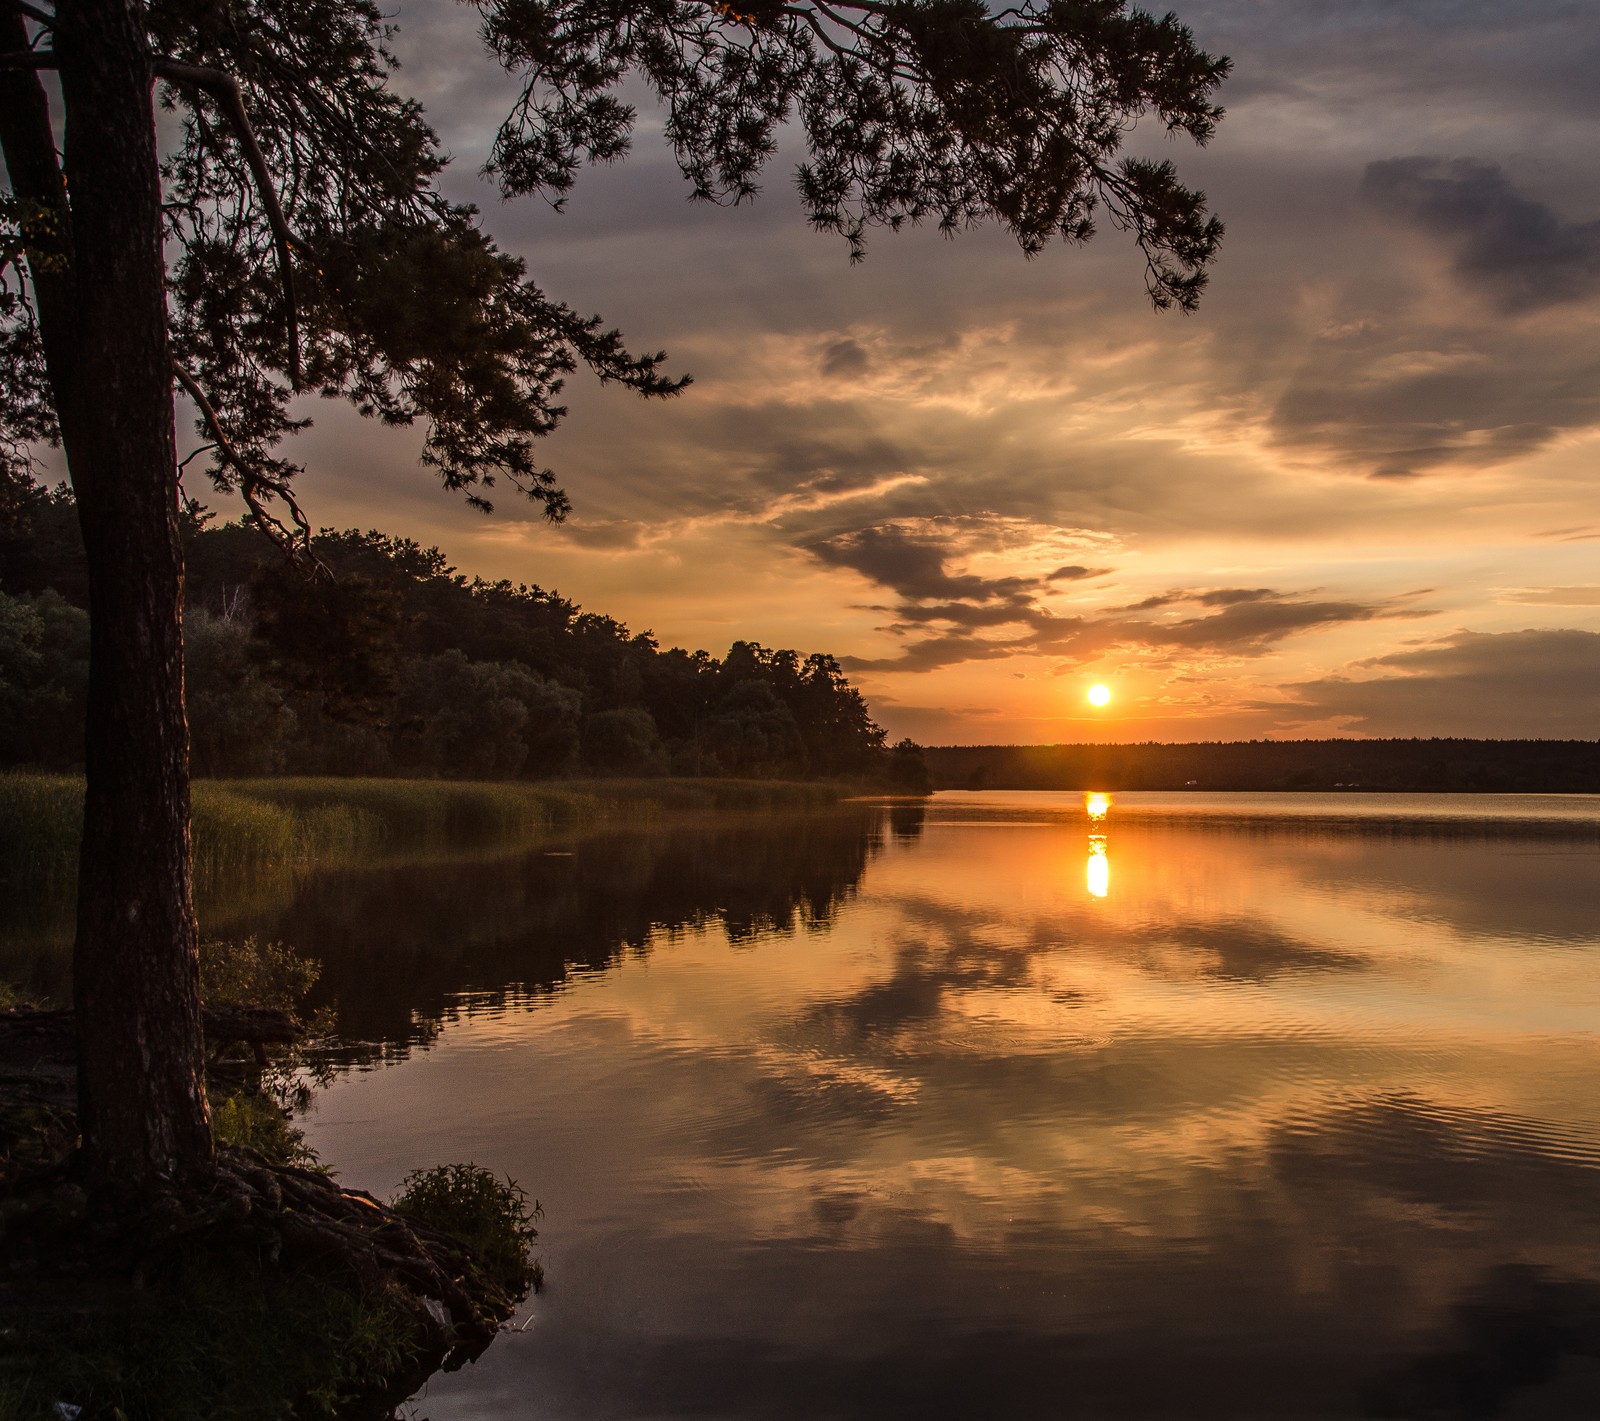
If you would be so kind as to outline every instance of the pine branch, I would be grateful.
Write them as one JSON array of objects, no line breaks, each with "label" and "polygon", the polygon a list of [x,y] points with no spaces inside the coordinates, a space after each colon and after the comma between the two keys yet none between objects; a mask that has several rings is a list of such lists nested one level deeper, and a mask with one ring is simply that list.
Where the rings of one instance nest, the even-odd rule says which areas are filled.
[{"label": "pine branch", "polygon": [[[292,492],[284,481],[266,477],[238,450],[223,428],[218,412],[196,379],[174,360],[171,364],[173,374],[196,405],[212,437],[218,458],[238,475],[240,493],[261,527],[293,562],[308,559],[314,572],[331,576],[327,568],[311,549],[312,529]],[[267,508],[263,499],[264,494],[282,500],[295,526],[293,530]]]},{"label": "pine branch", "polygon": [[292,258],[294,249],[309,254],[309,246],[292,232],[285,217],[269,169],[246,112],[238,80],[224,71],[198,66],[159,56],[153,66],[155,74],[171,83],[194,87],[212,96],[232,127],[241,147],[275,239],[278,254],[284,304],[290,381],[294,389],[300,389],[299,327]]},{"label": "pine branch", "polygon": [[56,57],[53,52],[48,50],[42,51],[27,50],[0,53],[0,71],[35,71],[52,70],[58,67]]},{"label": "pine branch", "polygon": [[24,17],[32,20],[48,29],[54,29],[56,22],[54,16],[38,8],[24,0],[0,0],[0,6]]}]

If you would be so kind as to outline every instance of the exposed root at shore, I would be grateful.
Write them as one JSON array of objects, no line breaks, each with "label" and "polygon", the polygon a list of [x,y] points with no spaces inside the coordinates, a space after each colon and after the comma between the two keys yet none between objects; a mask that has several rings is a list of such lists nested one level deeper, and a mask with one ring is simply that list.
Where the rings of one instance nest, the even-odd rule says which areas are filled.
[{"label": "exposed root at shore", "polygon": [[367,1192],[342,1187],[328,1175],[296,1166],[272,1164],[245,1150],[219,1150],[213,1176],[204,1186],[170,1198],[132,1239],[129,1274],[138,1287],[169,1263],[178,1249],[194,1246],[252,1247],[266,1262],[292,1264],[346,1276],[367,1294],[411,1298],[414,1319],[439,1357],[435,1365],[456,1366],[480,1353],[516,1307],[533,1278],[496,1279],[479,1266],[464,1245],[418,1219],[402,1216]]},{"label": "exposed root at shore", "polygon": [[[487,1179],[512,1248],[484,1256],[422,1217],[426,1210],[402,1197],[395,1208],[318,1170],[267,1159],[252,1149],[223,1146],[203,1173],[144,1201],[90,1197],[76,1180],[71,1014],[50,1012],[0,1012],[0,1175],[0,1314],[65,1336],[140,1299],[180,1296],[195,1266],[249,1288],[304,1279],[381,1310],[395,1344],[382,1374],[365,1381],[359,1415],[383,1415],[439,1368],[454,1369],[481,1353],[541,1274],[525,1253],[533,1231],[520,1192],[470,1168],[465,1174]],[[213,1050],[241,1044],[251,1051],[292,1038],[293,1021],[277,1012],[231,1011],[207,1013],[207,1035]]]}]

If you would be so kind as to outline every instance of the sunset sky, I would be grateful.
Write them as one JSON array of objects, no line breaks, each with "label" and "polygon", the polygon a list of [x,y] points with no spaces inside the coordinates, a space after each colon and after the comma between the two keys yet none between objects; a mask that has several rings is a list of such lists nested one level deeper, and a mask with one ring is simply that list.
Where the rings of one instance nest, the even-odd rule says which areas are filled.
[{"label": "sunset sky", "polygon": [[[531,200],[503,206],[475,176],[508,90],[475,41],[470,12],[446,0],[407,0],[400,12],[401,89],[420,96],[456,159],[451,191],[482,201],[488,227],[551,294],[620,326],[636,349],[663,349],[696,383],[670,405],[571,380],[569,420],[544,449],[576,508],[556,529],[507,497],[487,519],[444,494],[417,463],[419,433],[384,430],[328,404],[297,452],[311,465],[302,494],[315,523],[375,527],[437,543],[463,571],[538,583],[672,643],[722,654],[734,638],[837,654],[890,732],[935,744],[1363,735],[1574,736],[1600,735],[1600,14],[1592,0],[1191,0],[1176,7],[1204,47],[1233,57],[1226,118],[1209,150],[1171,144],[1182,175],[1205,189],[1229,229],[1210,289],[1194,317],[1151,311],[1132,244],[1109,227],[1086,249],[1053,248],[1030,262],[1001,232],[880,234],[854,269],[842,241],[809,230],[792,192],[793,151],[777,158],[757,203],[734,211],[693,204],[647,110],[628,161],[584,176],[564,215]],[[1114,691],[1104,711],[1085,701],[1096,680]],[[1139,132],[1136,149],[1167,149],[1164,136]]]}]

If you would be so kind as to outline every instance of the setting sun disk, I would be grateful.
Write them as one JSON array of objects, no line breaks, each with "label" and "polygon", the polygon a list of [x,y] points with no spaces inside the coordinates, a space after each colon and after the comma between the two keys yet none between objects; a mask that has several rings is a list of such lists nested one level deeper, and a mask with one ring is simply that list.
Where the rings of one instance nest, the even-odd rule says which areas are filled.
[{"label": "setting sun disk", "polygon": [[1108,704],[1112,698],[1110,689],[1106,685],[1098,683],[1088,688],[1087,697],[1090,703],[1098,707],[1102,707]]}]

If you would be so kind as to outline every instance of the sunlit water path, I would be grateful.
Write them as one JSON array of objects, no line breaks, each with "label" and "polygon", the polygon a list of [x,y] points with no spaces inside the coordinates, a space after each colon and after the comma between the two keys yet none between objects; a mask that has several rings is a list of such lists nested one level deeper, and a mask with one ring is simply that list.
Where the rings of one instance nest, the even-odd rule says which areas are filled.
[{"label": "sunlit water path", "polygon": [[352,1182],[387,1190],[412,1166],[466,1158],[510,1174],[542,1200],[547,1288],[478,1364],[432,1383],[417,1412],[430,1417],[635,1418],[1566,1416],[1600,1412],[1600,799],[1567,797],[1121,795],[1087,813],[1083,795],[940,794],[928,804],[610,836],[508,861],[317,878],[257,925],[323,956],[348,1029],[372,1041],[304,1122],[321,1155]]}]

